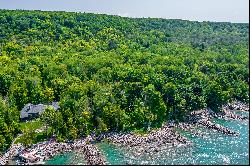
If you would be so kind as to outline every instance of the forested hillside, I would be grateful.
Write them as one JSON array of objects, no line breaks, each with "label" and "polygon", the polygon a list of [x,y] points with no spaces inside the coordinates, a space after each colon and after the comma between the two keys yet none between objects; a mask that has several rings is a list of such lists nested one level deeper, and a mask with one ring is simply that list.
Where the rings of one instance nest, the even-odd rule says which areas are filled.
[{"label": "forested hillside", "polygon": [[31,11],[15,10],[17,11],[0,10],[0,149],[3,150],[8,147],[16,134],[20,132],[19,121],[20,112],[25,104],[51,103],[53,101],[59,101],[60,106],[59,110],[48,109],[43,115],[42,120],[52,128],[51,134],[56,134],[59,139],[73,139],[87,135],[94,131],[98,133],[106,131],[119,130],[123,131],[149,127],[159,127],[162,123],[171,119],[183,120],[189,112],[207,107],[216,111],[220,110],[221,105],[233,100],[239,100],[243,102],[249,102],[249,62],[248,52],[249,24],[244,24],[201,22],[195,22],[180,20],[171,20],[151,18],[125,18],[117,16],[83,13]]}]

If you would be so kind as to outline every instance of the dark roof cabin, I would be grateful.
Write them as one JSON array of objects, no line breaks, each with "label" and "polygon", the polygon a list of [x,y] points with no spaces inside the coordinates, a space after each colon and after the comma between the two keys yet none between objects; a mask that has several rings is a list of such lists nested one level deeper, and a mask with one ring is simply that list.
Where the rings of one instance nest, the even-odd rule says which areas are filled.
[{"label": "dark roof cabin", "polygon": [[55,110],[59,109],[59,107],[58,102],[52,102],[52,104],[51,105],[47,105],[41,104],[34,105],[30,103],[24,106],[24,107],[21,111],[20,118],[23,120],[27,119],[31,119],[39,117],[45,110],[48,106],[50,106],[54,107]]}]

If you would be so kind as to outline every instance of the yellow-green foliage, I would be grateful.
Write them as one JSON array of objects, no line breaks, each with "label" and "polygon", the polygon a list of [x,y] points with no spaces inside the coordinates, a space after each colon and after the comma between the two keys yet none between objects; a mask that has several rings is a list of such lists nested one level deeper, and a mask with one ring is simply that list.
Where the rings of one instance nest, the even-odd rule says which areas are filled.
[{"label": "yellow-green foliage", "polygon": [[[163,122],[172,119],[182,120],[191,111],[208,107],[214,110],[219,111],[222,104],[235,99],[245,102],[249,101],[248,24],[219,23],[207,22],[196,22],[180,20],[122,18],[124,17],[82,13],[0,10],[0,94],[9,100],[0,99],[0,126],[1,148],[8,146],[13,137],[17,132],[15,127],[7,129],[6,124],[19,123],[15,118],[6,119],[6,112],[13,113],[16,108],[20,111],[26,103],[49,103],[53,101],[59,101],[60,109],[56,111],[51,108],[47,109],[42,118],[43,123],[51,127],[51,132],[57,135],[60,140],[66,139],[74,139],[94,132],[98,133],[106,131],[116,130],[147,129],[161,126]],[[35,122],[29,128],[36,128],[41,123]]]}]

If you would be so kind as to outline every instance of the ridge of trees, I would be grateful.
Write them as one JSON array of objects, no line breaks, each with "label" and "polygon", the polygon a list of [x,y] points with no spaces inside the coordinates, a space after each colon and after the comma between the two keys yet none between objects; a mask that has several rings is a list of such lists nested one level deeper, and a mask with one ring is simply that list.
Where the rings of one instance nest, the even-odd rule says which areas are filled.
[{"label": "ridge of trees", "polygon": [[0,141],[0,151],[8,148],[15,135],[20,131],[19,126],[20,122],[19,117],[20,111],[26,103],[49,103],[53,101],[59,101],[60,109],[56,111],[49,107],[42,116],[43,122],[52,128],[52,133],[56,134],[59,140],[76,138],[88,135],[92,132],[98,133],[111,130],[122,131],[151,127],[159,127],[164,122],[171,119],[183,120],[191,111],[209,107],[216,111],[220,110],[221,105],[233,100],[239,100],[243,102],[249,102],[249,63],[248,50],[249,24],[200,22],[146,18],[137,19],[87,13],[33,11],[13,10],[0,10]]}]

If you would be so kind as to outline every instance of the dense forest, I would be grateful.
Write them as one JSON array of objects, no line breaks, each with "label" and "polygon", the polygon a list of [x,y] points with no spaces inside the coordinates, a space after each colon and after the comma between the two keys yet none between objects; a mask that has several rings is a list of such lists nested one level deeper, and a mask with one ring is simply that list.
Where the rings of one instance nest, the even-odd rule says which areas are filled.
[{"label": "dense forest", "polygon": [[50,134],[56,134],[58,140],[73,139],[85,136],[93,132],[98,133],[108,131],[125,131],[150,127],[160,127],[162,123],[172,119],[181,121],[192,111],[208,107],[215,111],[219,111],[222,105],[233,100],[238,100],[244,102],[249,102],[249,60],[248,53],[249,23],[228,23],[198,22],[181,20],[152,18],[129,18],[100,14],[64,12],[27,11],[21,10],[0,10],[0,150],[4,150],[9,147],[13,139],[20,131],[20,110],[27,104],[51,103],[53,101],[58,101],[61,109],[55,110],[49,107],[43,114],[41,120],[52,129]]}]

